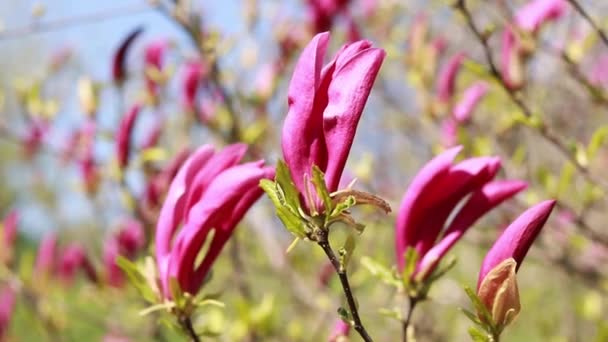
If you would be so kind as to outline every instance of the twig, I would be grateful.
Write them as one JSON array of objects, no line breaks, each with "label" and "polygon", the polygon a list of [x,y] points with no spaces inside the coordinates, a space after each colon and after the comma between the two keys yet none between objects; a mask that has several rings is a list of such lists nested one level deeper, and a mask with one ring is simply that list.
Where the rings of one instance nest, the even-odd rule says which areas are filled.
[{"label": "twig", "polygon": [[184,330],[190,338],[192,342],[200,342],[200,338],[197,334],[193,326],[190,316],[184,315],[179,318],[179,320],[180,324]]},{"label": "twig", "polygon": [[148,4],[142,5],[141,4],[134,6],[126,6],[88,14],[60,19],[54,21],[35,23],[25,27],[5,30],[0,32],[0,40],[18,39],[26,35],[49,32],[66,28],[77,25],[83,25],[97,23],[101,21],[115,19],[121,17],[128,16],[152,10]]},{"label": "twig", "polygon": [[[503,89],[512,101],[522,112],[527,117],[532,117],[533,113],[526,103],[519,97],[517,93],[506,84],[499,71],[494,60],[487,38],[479,29],[476,25],[474,21],[471,13],[466,5],[466,0],[458,0],[454,6],[457,10],[461,12],[465,18],[467,25],[473,32],[479,42],[482,44],[487,63],[489,67],[489,72]],[[601,187],[603,190],[608,191],[608,184],[604,181],[597,178],[591,174],[587,167],[581,164],[567,146],[542,122],[537,130],[541,137],[555,147],[568,161],[572,162],[579,173],[590,183]]]},{"label": "twig", "polygon": [[370,342],[374,340],[372,339],[364,327],[359,315],[356,303],[351,289],[346,271],[341,265],[329,243],[326,234],[317,242],[321,247],[329,259],[338,275],[345,295],[354,324],[354,328],[365,342]]},{"label": "twig", "polygon": [[606,47],[608,47],[608,35],[602,29],[590,16],[582,6],[575,0],[567,0],[575,9],[589,24],[600,38]]},{"label": "twig", "polygon": [[418,302],[418,298],[409,296],[409,305],[407,313],[405,320],[403,320],[402,325],[403,342],[407,342],[408,340],[408,330],[411,324],[411,322],[413,315],[414,310]]}]

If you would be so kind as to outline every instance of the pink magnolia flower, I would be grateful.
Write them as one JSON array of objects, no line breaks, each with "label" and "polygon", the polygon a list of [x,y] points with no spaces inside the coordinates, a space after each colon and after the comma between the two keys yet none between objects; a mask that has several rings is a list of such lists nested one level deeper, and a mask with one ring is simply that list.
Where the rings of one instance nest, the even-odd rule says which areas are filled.
[{"label": "pink magnolia flower", "polygon": [[124,283],[124,275],[122,269],[117,265],[116,258],[120,255],[133,260],[141,249],[145,247],[145,236],[143,227],[141,223],[134,219],[127,219],[121,223],[121,228],[107,239],[104,244],[103,255],[103,261],[105,269],[106,279],[109,285],[115,287],[121,287]]},{"label": "pink magnolia flower", "polygon": [[5,285],[0,288],[0,340],[3,340],[9,330],[10,322],[14,310],[16,299],[16,291],[9,285]]},{"label": "pink magnolia flower", "polygon": [[518,9],[515,15],[515,24],[523,30],[533,33],[537,32],[543,24],[551,20],[556,20],[564,14],[566,10],[567,2],[564,0],[532,0],[522,7],[523,8]]},{"label": "pink magnolia flower", "polygon": [[122,171],[128,165],[131,146],[132,134],[135,126],[135,122],[141,110],[141,106],[139,104],[135,104],[121,120],[116,135],[116,155],[119,167]]},{"label": "pink magnolia flower", "polygon": [[123,286],[125,279],[122,271],[116,262],[116,258],[121,255],[119,245],[116,236],[112,236],[104,242],[103,251],[103,260],[105,271],[105,277],[107,282],[110,286],[118,288]]},{"label": "pink magnolia flower", "polygon": [[289,111],[285,120],[282,132],[282,151],[293,180],[300,193],[306,193],[305,177],[312,175],[312,166],[316,164],[325,174],[327,187],[330,192],[336,191],[354,138],[357,126],[375,79],[385,55],[383,50],[372,47],[369,41],[360,41],[343,46],[331,62],[324,66],[322,64],[328,45],[329,33],[322,33],[315,36],[304,50],[296,66],[289,86],[288,95]]},{"label": "pink magnolia flower", "polygon": [[120,84],[125,81],[126,75],[126,60],[127,54],[130,48],[136,39],[143,31],[143,27],[137,27],[126,36],[119,46],[114,55],[112,61],[112,77],[114,82]]},{"label": "pink magnolia flower", "polygon": [[183,105],[187,111],[195,111],[196,96],[199,88],[207,73],[207,66],[199,60],[193,60],[186,62],[183,68],[182,91]]},{"label": "pink magnolia flower", "polygon": [[[499,157],[482,157],[470,158],[456,164],[452,163],[462,147],[455,147],[445,151],[426,164],[413,179],[403,198],[396,222],[396,249],[398,266],[401,270],[405,264],[404,256],[407,248],[414,248],[419,257],[414,274],[418,279],[423,279],[430,275],[440,261],[451,248],[479,218],[504,201],[512,197],[526,187],[526,183],[517,180],[503,181],[493,180],[501,165]],[[453,218],[446,227],[447,220],[452,214]]]},{"label": "pink magnolia flower", "polygon": [[439,73],[437,84],[437,97],[439,101],[444,102],[449,102],[452,98],[454,94],[456,82],[456,78],[460,69],[465,58],[466,57],[464,53],[458,53],[450,58],[448,62],[442,68]]},{"label": "pink magnolia flower", "polygon": [[153,147],[157,145],[159,141],[163,131],[164,123],[161,118],[156,118],[151,127],[148,129],[146,134],[141,143],[140,148],[143,149],[148,149]]},{"label": "pink magnolia flower", "polygon": [[22,140],[25,156],[29,158],[33,157],[35,153],[39,151],[40,147],[41,147],[45,137],[49,130],[49,124],[45,120],[33,118],[28,124],[27,130]]},{"label": "pink magnolia flower", "polygon": [[456,121],[451,118],[446,118],[441,122],[440,133],[440,141],[442,146],[446,148],[452,147],[456,145],[458,140],[458,126]]},{"label": "pink magnolia flower", "polygon": [[454,109],[452,115],[457,122],[461,123],[465,123],[469,121],[472,113],[482,98],[488,93],[489,87],[487,83],[483,81],[478,81],[466,89],[461,99]]},{"label": "pink magnolia flower", "polygon": [[98,278],[95,270],[92,264],[88,258],[84,249],[82,246],[76,243],[73,243],[65,248],[60,260],[58,272],[59,276],[68,284],[72,282],[78,270],[82,270],[90,281],[96,283]]},{"label": "pink magnolia flower", "polygon": [[144,228],[140,221],[130,218],[123,221],[121,229],[117,232],[116,236],[118,244],[122,253],[129,258],[133,258],[140,251],[145,247],[145,237]]},{"label": "pink magnolia flower", "polygon": [[146,70],[145,74],[146,86],[148,90],[149,95],[155,98],[158,94],[158,82],[152,77],[148,71],[151,69],[157,71],[162,71],[163,67],[163,61],[165,53],[169,46],[168,40],[160,39],[162,40],[157,40],[150,43],[145,47],[145,64]]},{"label": "pink magnolia flower", "polygon": [[40,243],[36,260],[35,267],[34,267],[36,275],[43,276],[49,276],[53,274],[55,268],[56,258],[56,235],[53,233],[47,233],[44,237]]},{"label": "pink magnolia flower", "polygon": [[7,264],[11,262],[13,257],[13,252],[14,246],[18,233],[17,227],[19,219],[19,214],[16,210],[12,210],[7,214],[3,220],[2,225],[2,233],[0,243],[0,263],[4,263]]},{"label": "pink magnolia flower", "polygon": [[[246,212],[263,193],[258,184],[261,179],[274,177],[274,169],[263,165],[263,160],[238,165],[248,148],[243,144],[233,144],[216,153],[211,145],[204,145],[194,152],[182,166],[173,180],[166,197],[158,219],[156,233],[156,254],[162,291],[165,297],[170,297],[169,279],[175,278],[182,291],[195,294],[202,285],[212,265],[235,228]],[[207,239],[212,239],[209,243],[209,247],[200,265],[195,264],[199,252]]]},{"label": "pink magnolia flower", "polygon": [[83,146],[84,149],[78,163],[80,173],[82,182],[85,190],[88,194],[94,194],[97,190],[98,185],[99,181],[99,174],[98,170],[97,165],[94,158],[93,144],[89,144],[88,146]]},{"label": "pink magnolia flower", "polygon": [[513,258],[517,264],[516,269],[519,269],[529,249],[541,230],[548,218],[556,202],[555,200],[548,200],[537,204],[527,210],[508,226],[496,241],[486,255],[483,261],[480,271],[478,281],[478,289],[485,277],[492,269],[506,259]]},{"label": "pink magnolia flower", "polygon": [[502,78],[507,86],[512,89],[518,89],[523,85],[524,81],[523,51],[519,39],[515,34],[510,26],[506,26],[502,34],[502,40],[500,66]]},{"label": "pink magnolia flower", "polygon": [[348,337],[349,334],[351,329],[351,325],[349,323],[345,322],[341,319],[337,319],[335,323],[331,334],[328,339],[329,342],[338,342],[344,340]]},{"label": "pink magnolia flower", "polygon": [[[483,261],[479,275],[477,287],[477,296],[486,307],[491,316],[492,324],[501,330],[515,318],[520,310],[519,292],[516,277],[516,273],[529,249],[547,220],[555,204],[555,200],[549,200],[540,203],[528,209],[507,227],[488,252]],[[478,314],[483,321],[483,315]]]}]

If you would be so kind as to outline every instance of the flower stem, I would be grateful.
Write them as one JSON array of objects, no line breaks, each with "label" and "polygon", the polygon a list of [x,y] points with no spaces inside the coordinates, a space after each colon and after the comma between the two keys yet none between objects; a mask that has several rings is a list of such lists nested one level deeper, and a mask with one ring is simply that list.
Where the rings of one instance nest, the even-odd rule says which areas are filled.
[{"label": "flower stem", "polygon": [[185,315],[179,317],[179,322],[182,327],[192,342],[200,342],[200,338],[195,331],[190,317]]},{"label": "flower stem", "polygon": [[406,317],[405,318],[402,322],[402,324],[403,342],[407,342],[409,337],[408,333],[408,329],[410,328],[414,310],[419,300],[415,297],[409,297],[409,305]]},{"label": "flower stem", "polygon": [[341,265],[330,245],[326,235],[318,241],[318,243],[324,251],[334,268],[339,277],[349,308],[352,317],[354,322],[354,328],[365,342],[372,342],[373,340],[369,335],[363,325],[358,312],[353,294],[351,289],[346,271]]}]

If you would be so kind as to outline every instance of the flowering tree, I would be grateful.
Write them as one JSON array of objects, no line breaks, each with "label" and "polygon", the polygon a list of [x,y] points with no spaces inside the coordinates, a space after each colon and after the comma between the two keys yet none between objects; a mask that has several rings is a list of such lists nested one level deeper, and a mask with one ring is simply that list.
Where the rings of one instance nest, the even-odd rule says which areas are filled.
[{"label": "flowering tree", "polygon": [[[172,340],[314,341],[517,340],[605,340],[608,336],[607,314],[608,232],[603,228],[608,180],[601,170],[607,166],[608,38],[603,4],[571,0],[465,1],[318,0],[290,1],[244,0],[219,4],[178,1],[155,1],[63,19],[46,18],[42,4],[34,5],[30,24],[0,30],[0,45],[23,54],[24,70],[5,68],[0,96],[0,139],[2,183],[0,197],[0,340],[101,340],[105,341]],[[103,26],[112,43],[95,45],[93,34],[79,44],[25,57],[28,36],[80,28],[92,23]],[[117,31],[111,24],[125,14],[126,26]],[[151,15],[151,24],[142,25],[137,14]],[[86,55],[87,46],[95,46],[95,56]],[[158,25],[171,25],[171,31],[157,30]]]}]

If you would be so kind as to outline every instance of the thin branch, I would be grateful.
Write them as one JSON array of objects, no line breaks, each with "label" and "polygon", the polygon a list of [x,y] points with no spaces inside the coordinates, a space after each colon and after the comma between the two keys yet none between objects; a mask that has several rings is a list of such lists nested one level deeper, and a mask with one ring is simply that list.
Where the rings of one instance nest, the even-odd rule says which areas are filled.
[{"label": "thin branch", "polygon": [[24,27],[5,30],[0,32],[0,40],[19,39],[27,35],[43,33],[65,29],[74,26],[91,24],[106,20],[110,20],[122,17],[129,16],[153,10],[154,8],[147,4],[140,4],[110,9],[103,11],[97,12],[45,22],[36,22]]},{"label": "thin branch", "polygon": [[185,315],[179,318],[179,320],[180,324],[192,342],[200,342],[200,338],[197,334],[194,328],[190,317]]},{"label": "thin branch", "polygon": [[603,31],[601,27],[597,24],[580,4],[575,0],[567,0],[575,9],[589,24],[600,38],[606,47],[608,47],[608,37],[607,33]]},{"label": "thin branch", "polygon": [[[453,5],[464,17],[468,26],[474,34],[479,42],[482,44],[487,63],[489,67],[489,72],[503,89],[512,101],[522,112],[527,117],[532,117],[533,113],[526,103],[519,97],[517,92],[512,89],[506,84],[499,71],[492,55],[492,51],[489,45],[487,37],[481,31],[474,22],[472,15],[466,4],[466,0],[459,0]],[[592,175],[588,168],[581,164],[576,157],[566,145],[542,122],[537,131],[541,137],[555,147],[568,161],[572,162],[579,173],[590,183],[601,187],[603,190],[608,191],[608,184],[603,180],[599,179]]]},{"label": "thin branch", "polygon": [[405,320],[403,320],[402,325],[403,342],[408,342],[408,331],[411,325],[414,310],[419,300],[418,298],[412,297],[410,295],[409,300],[409,305],[407,313]]},{"label": "thin branch", "polygon": [[327,236],[324,236],[318,243],[324,251],[334,268],[339,277],[349,308],[352,317],[354,322],[354,328],[365,342],[370,342],[374,340],[372,339],[364,327],[358,312],[357,306],[351,289],[346,271],[341,265],[329,243]]}]

